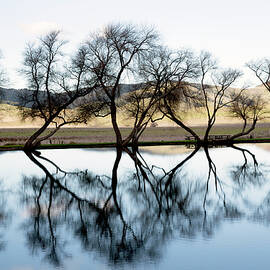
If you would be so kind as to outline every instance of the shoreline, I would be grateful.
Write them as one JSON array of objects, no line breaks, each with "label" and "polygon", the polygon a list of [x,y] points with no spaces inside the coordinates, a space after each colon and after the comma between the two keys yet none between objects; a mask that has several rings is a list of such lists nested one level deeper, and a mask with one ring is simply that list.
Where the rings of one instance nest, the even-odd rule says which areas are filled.
[{"label": "shoreline", "polygon": [[[101,143],[88,143],[82,144],[78,143],[70,144],[43,144],[36,148],[36,150],[46,150],[69,149],[84,148],[88,149],[95,148],[115,148],[117,143],[111,142],[103,142]],[[250,144],[259,143],[270,143],[270,138],[254,138],[250,139],[238,139],[231,141],[223,140],[225,141],[218,141],[208,142],[207,144],[203,143],[199,146],[202,147],[208,145],[209,148],[220,147],[229,147],[235,144],[241,144],[246,143]],[[189,148],[193,148],[197,145],[196,141],[186,140],[181,140],[179,141],[149,141],[139,142],[137,146],[139,147],[148,146],[164,146],[183,145]],[[0,151],[23,151],[23,145],[5,145],[0,147]],[[133,145],[129,144],[126,146],[129,147]]]},{"label": "shoreline", "polygon": [[[63,127],[55,135],[43,142],[40,149],[57,149],[74,148],[115,147],[115,143],[116,143],[114,131],[111,127]],[[140,138],[138,146],[171,145],[179,145],[194,144],[194,141],[187,140],[185,136],[190,135],[179,127],[167,126],[169,127],[148,127]],[[22,150],[23,146],[27,139],[37,128],[22,127],[11,127],[9,128],[0,128],[0,151],[13,150]],[[270,143],[270,123],[258,123],[256,129],[247,136],[233,141],[233,143]],[[229,124],[217,124],[212,130],[211,135],[229,135],[237,133],[242,126],[238,124],[233,123]],[[200,135],[203,136],[206,126],[196,126],[192,128]],[[123,137],[126,137],[132,128],[125,127],[120,128]],[[219,141],[215,144],[221,144],[226,145],[229,141]]]},{"label": "shoreline", "polygon": [[[53,136],[43,142],[43,144],[67,144],[82,143],[80,144],[95,143],[116,142],[114,132],[111,127],[63,127]],[[190,135],[186,131],[179,127],[169,126],[164,127],[149,127],[145,130],[140,139],[141,142],[152,141],[180,141],[185,140],[186,135]],[[19,127],[13,128],[0,128],[0,145],[8,145],[6,144],[19,145],[24,144],[28,137],[32,135],[37,128],[31,128],[27,127],[21,128]],[[229,124],[217,124],[212,130],[210,134],[219,135],[223,135],[227,134],[229,135],[237,133],[241,130],[241,125],[233,123]],[[250,138],[250,134],[254,138],[270,138],[270,123],[258,123],[255,130],[250,133],[246,138]],[[203,135],[206,127],[202,125],[200,126],[193,126],[194,131],[201,136]],[[128,127],[121,127],[120,129],[123,137],[127,136],[132,129]],[[51,130],[49,127],[47,131]]]}]

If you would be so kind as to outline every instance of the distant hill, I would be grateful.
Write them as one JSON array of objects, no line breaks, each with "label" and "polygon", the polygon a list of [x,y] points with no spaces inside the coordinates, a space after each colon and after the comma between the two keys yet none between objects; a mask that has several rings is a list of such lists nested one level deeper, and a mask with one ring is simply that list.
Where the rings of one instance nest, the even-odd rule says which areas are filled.
[{"label": "distant hill", "polygon": [[[15,89],[11,88],[9,89],[0,87],[0,103],[18,106],[22,106],[24,105],[20,97],[23,96],[32,95],[33,91],[32,90],[24,89]],[[137,84],[120,84],[118,96],[141,89],[144,85],[140,83]],[[268,92],[263,85],[259,85],[259,86],[252,88],[249,89],[249,93],[258,94],[262,94],[265,99],[270,100],[270,96]],[[79,99],[73,103],[70,107],[71,108],[77,107],[79,105],[83,103],[87,100],[87,96],[86,99],[82,98]],[[90,98],[95,100],[95,95],[91,93]],[[191,87],[195,87],[195,88],[199,85],[194,84],[190,84]],[[29,103],[28,106],[30,105]]]},{"label": "distant hill", "polygon": [[[33,93],[33,91],[32,90],[24,89],[15,89],[11,88],[9,89],[0,87],[1,101],[1,103],[6,104],[18,106],[22,106],[23,105],[22,101],[20,97],[23,96],[28,95],[32,95]],[[119,88],[119,95],[122,95],[129,92],[135,91],[141,88],[142,86],[142,84],[121,84]]]},{"label": "distant hill", "polygon": [[22,101],[20,98],[21,95],[25,93],[27,93],[31,94],[32,90],[30,93],[28,89],[17,89],[9,88],[11,89],[4,88],[0,88],[1,98],[1,103],[13,105],[17,106],[21,106],[22,105]]}]

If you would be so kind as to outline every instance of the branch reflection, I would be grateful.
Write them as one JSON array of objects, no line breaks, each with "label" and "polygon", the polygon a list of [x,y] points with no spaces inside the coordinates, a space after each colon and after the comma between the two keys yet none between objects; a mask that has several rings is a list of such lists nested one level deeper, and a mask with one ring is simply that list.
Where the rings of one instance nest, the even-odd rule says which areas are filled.
[{"label": "branch reflection", "polygon": [[5,249],[7,245],[6,235],[5,231],[6,231],[11,222],[12,217],[12,213],[8,207],[7,204],[7,196],[9,193],[9,191],[4,189],[2,182],[0,180],[0,252],[5,250]]},{"label": "branch reflection", "polygon": [[[231,168],[231,182],[227,183],[223,180],[223,176],[211,156],[208,148],[196,148],[175,166],[169,170],[147,163],[142,154],[136,149],[117,149],[111,175],[96,175],[89,170],[81,171],[65,172],[54,163],[41,155],[33,153],[27,153],[28,157],[44,171],[44,177],[24,177],[23,184],[22,200],[30,210],[30,215],[24,225],[28,244],[34,254],[43,252],[45,260],[58,267],[63,265],[65,259],[71,255],[66,250],[74,239],[80,242],[82,249],[88,252],[94,252],[105,258],[111,264],[136,263],[146,259],[157,262],[162,256],[162,249],[168,240],[175,237],[193,238],[201,234],[205,237],[211,237],[224,220],[244,217],[245,213],[239,202],[243,197],[239,191],[240,188],[244,190],[246,185],[260,185],[263,181],[263,172],[254,155],[249,151],[238,147],[234,147],[235,151],[241,151],[243,155],[243,164]],[[190,173],[188,164],[196,155],[204,153],[208,168],[206,174],[195,179]],[[128,156],[134,164],[134,168],[123,174],[118,173],[123,155]],[[50,163],[56,168],[53,173],[48,170],[44,162]],[[248,156],[252,157],[253,163],[248,162]],[[248,206],[247,197],[245,202]]]}]

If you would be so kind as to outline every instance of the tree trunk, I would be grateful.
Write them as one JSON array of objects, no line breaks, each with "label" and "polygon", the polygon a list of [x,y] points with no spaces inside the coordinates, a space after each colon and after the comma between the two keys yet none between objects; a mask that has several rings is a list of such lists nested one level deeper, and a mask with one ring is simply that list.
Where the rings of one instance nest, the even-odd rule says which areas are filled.
[{"label": "tree trunk", "polygon": [[203,140],[205,141],[203,142],[208,142],[208,137],[210,132],[212,128],[214,123],[208,122],[208,125],[205,132]]},{"label": "tree trunk", "polygon": [[111,111],[111,120],[112,124],[115,134],[116,138],[116,142],[117,146],[122,146],[122,136],[120,130],[118,126],[117,119],[117,117],[116,112],[117,114],[116,106],[113,100],[110,107]]},{"label": "tree trunk", "polygon": [[247,135],[252,131],[254,130],[256,125],[257,119],[254,119],[252,125],[247,131],[243,131],[231,136],[230,139],[231,140],[233,140],[242,136]]},{"label": "tree trunk", "polygon": [[37,141],[37,138],[46,130],[50,123],[50,121],[46,121],[42,127],[38,129],[35,133],[30,136],[26,142],[23,148],[25,152],[30,152],[34,150],[35,150],[38,145],[39,141]]},{"label": "tree trunk", "polygon": [[117,191],[118,175],[117,173],[119,164],[122,156],[122,152],[123,152],[122,148],[118,147],[116,147],[116,159],[114,163],[114,165],[112,171],[112,191],[113,197],[115,202],[117,202],[117,195],[116,193]]}]

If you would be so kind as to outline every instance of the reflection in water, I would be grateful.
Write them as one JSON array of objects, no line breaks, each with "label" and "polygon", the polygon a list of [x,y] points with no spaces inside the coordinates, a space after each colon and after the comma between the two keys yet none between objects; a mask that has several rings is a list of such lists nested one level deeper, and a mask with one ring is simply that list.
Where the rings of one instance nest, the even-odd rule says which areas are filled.
[{"label": "reflection in water", "polygon": [[[236,183],[239,187],[238,192],[242,192],[243,191],[247,188],[251,186],[255,186],[257,185],[261,186],[264,182],[266,180],[261,170],[263,169],[264,173],[266,173],[266,168],[262,168],[263,166],[261,163],[259,169],[258,164],[255,155],[248,150],[240,147],[233,146],[233,148],[242,152],[244,162],[240,165],[236,165],[232,168],[231,173],[232,181]],[[248,156],[251,157],[252,163],[248,163]]]},{"label": "reflection in water", "polygon": [[[177,237],[194,238],[199,234],[210,239],[225,219],[238,220],[248,214],[248,219],[270,223],[270,191],[256,207],[247,191],[247,187],[260,187],[266,183],[265,174],[268,168],[258,163],[255,156],[248,150],[238,147],[234,147],[235,151],[241,151],[243,158],[243,164],[231,167],[229,173],[231,181],[227,182],[223,181],[223,177],[206,147],[203,149],[208,165],[207,173],[196,178],[190,176],[190,172],[187,165],[198,152],[198,147],[178,164],[169,170],[147,163],[138,150],[130,149],[117,149],[111,175],[97,175],[88,170],[68,172],[63,170],[56,164],[37,153],[27,153],[28,157],[44,172],[44,177],[24,176],[22,182],[21,199],[28,210],[28,217],[23,224],[28,246],[32,254],[43,254],[45,260],[56,267],[63,266],[66,258],[70,257],[70,235],[79,241],[84,251],[101,255],[108,260],[110,265],[142,262],[147,261],[159,261],[162,257],[162,247],[171,239]],[[124,153],[132,160],[134,167],[119,177],[119,164]],[[47,165],[55,168],[48,170]]]},{"label": "reflection in water", "polygon": [[8,207],[7,204],[7,196],[10,192],[7,190],[5,190],[2,184],[2,182],[0,179],[0,252],[4,250],[5,250],[7,241],[5,234],[7,232],[5,232],[7,228],[10,224],[12,219],[12,213]]}]

